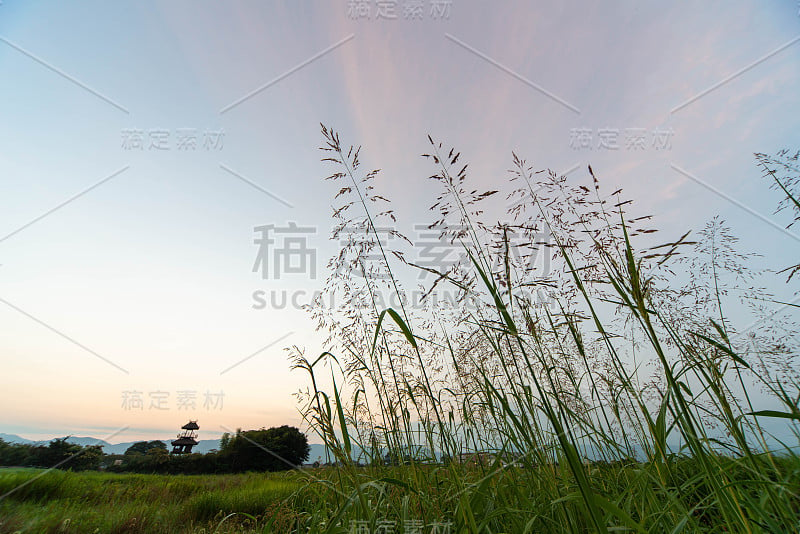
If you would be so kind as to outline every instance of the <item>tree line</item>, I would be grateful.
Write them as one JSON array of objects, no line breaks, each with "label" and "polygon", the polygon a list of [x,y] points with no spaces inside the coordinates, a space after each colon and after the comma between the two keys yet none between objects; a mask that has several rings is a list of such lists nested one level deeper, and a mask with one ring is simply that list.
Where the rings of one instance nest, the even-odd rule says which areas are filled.
[{"label": "tree line", "polygon": [[83,470],[105,470],[113,472],[184,474],[229,473],[253,471],[278,471],[291,469],[300,465],[307,460],[310,450],[306,436],[295,427],[284,426],[243,431],[239,429],[233,434],[225,433],[220,441],[220,448],[206,453],[170,454],[162,441],[143,441],[135,443],[122,454],[104,454],[100,445],[83,446],[67,442],[69,437],[54,439],[46,445],[9,443],[0,439],[0,466],[11,466],[53,468],[78,471]]}]

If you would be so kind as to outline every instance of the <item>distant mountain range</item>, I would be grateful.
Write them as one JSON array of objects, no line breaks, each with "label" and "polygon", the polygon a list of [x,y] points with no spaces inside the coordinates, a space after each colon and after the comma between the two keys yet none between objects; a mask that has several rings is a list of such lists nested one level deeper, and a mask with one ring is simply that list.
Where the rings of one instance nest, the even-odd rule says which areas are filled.
[{"label": "distant mountain range", "polygon": [[[139,440],[112,444],[100,439],[89,437],[70,436],[67,441],[76,444],[83,446],[92,445],[101,445],[105,454],[122,454],[133,444],[144,440]],[[29,440],[13,434],[0,433],[0,439],[10,443],[41,445],[46,445],[52,440],[43,440],[39,441]],[[199,440],[193,452],[206,453],[212,450],[219,448],[219,439],[210,439],[208,440]],[[162,440],[169,449],[171,446],[169,441]]]},{"label": "distant mountain range", "polygon": [[[119,443],[112,444],[100,439],[89,437],[70,436],[67,441],[76,444],[83,446],[92,445],[101,445],[105,454],[123,454],[132,445],[142,440]],[[52,440],[44,440],[38,441],[30,440],[14,434],[0,433],[0,438],[8,443],[12,443],[38,445],[46,445]],[[219,449],[219,439],[209,439],[207,440],[199,440],[198,445],[194,448],[193,452],[205,454],[214,449]],[[319,460],[325,463],[325,447],[321,444],[310,444],[309,463]],[[169,441],[162,440],[167,446],[169,450],[171,446]]]}]

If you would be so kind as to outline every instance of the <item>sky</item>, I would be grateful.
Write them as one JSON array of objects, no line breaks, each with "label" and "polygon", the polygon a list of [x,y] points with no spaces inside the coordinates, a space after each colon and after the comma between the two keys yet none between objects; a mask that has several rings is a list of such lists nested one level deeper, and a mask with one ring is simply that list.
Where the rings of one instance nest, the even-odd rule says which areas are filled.
[{"label": "sky", "polygon": [[[337,248],[329,239],[334,185],[323,180],[332,169],[320,160],[320,122],[338,130],[345,144],[362,145],[364,168],[381,168],[375,185],[392,203],[405,230],[432,219],[427,210],[435,194],[426,160],[427,134],[459,149],[470,164],[472,182],[488,188],[506,182],[512,150],[538,167],[565,173],[577,183],[589,183],[589,163],[608,192],[621,186],[642,213],[653,214],[665,241],[702,226],[716,214],[725,220],[760,267],[781,267],[796,261],[799,237],[774,210],[780,198],[763,180],[752,153],[800,148],[800,8],[795,1],[642,3],[633,1],[571,2],[364,1],[295,2],[29,2],[2,0],[0,10],[0,431],[40,439],[69,434],[88,435],[114,442],[170,436],[190,418],[199,420],[201,439],[232,429],[302,424],[293,393],[306,386],[304,375],[290,369],[286,348],[297,345],[311,354],[321,351],[323,337],[299,305],[324,281],[326,260]],[[256,227],[300,228],[309,264],[289,270],[267,255],[266,272],[253,271],[258,252]],[[259,304],[258,291],[289,296],[285,306]]]}]

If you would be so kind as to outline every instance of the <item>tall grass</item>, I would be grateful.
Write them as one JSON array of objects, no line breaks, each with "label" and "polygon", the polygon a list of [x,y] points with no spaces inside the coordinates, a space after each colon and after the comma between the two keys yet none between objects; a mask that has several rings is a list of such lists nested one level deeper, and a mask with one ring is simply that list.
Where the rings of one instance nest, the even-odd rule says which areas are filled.
[{"label": "tall grass", "polygon": [[[648,217],[633,217],[619,190],[605,197],[590,166],[588,185],[573,185],[551,171],[536,171],[514,154],[507,223],[488,224],[483,207],[502,193],[472,189],[459,153],[429,139],[435,180],[442,189],[433,206],[437,219],[429,226],[462,251],[461,260],[433,268],[410,259],[415,246],[396,229],[396,216],[373,186],[377,171],[362,173],[359,148],[342,146],[337,133],[323,126],[326,159],[338,168],[328,179],[341,183],[333,237],[345,243],[333,261],[326,289],[338,305],[332,309],[319,302],[311,311],[330,336],[322,356],[309,359],[298,349],[293,364],[308,374],[312,388],[302,397],[304,417],[334,455],[340,468],[324,485],[308,479],[331,503],[298,529],[338,533],[363,522],[374,530],[387,521],[406,529],[448,524],[457,532],[795,532],[800,524],[797,442],[775,452],[776,439],[762,426],[763,418],[778,418],[792,428],[800,413],[793,324],[777,339],[770,320],[751,332],[738,332],[726,312],[731,280],[757,291],[724,223],[715,219],[691,242],[688,232],[674,241],[640,250],[635,243],[653,239]],[[423,306],[411,306],[402,282],[409,267],[434,275]],[[447,310],[430,301],[442,287],[455,292],[459,305]],[[544,272],[531,261],[546,253],[552,268]],[[397,306],[379,305],[393,298]]]},{"label": "tall grass", "polygon": [[[426,246],[403,236],[389,201],[376,192],[377,171],[362,172],[359,149],[342,146],[338,134],[323,127],[326,159],[338,167],[329,179],[339,184],[333,237],[345,244],[331,262],[326,291],[310,310],[329,337],[321,354],[309,359],[298,348],[292,365],[309,377],[310,388],[299,395],[305,419],[326,445],[336,468],[276,474],[169,476],[27,471],[0,471],[0,532],[487,532],[669,532],[797,532],[800,528],[800,459],[797,455],[800,388],[796,324],[770,314],[768,305],[797,307],[788,297],[766,293],[725,223],[716,218],[700,231],[654,246],[651,218],[627,213],[634,208],[616,192],[605,196],[591,166],[585,185],[548,171],[537,171],[515,154],[507,192],[474,189],[459,153],[429,139],[437,194],[430,231],[461,254],[439,266],[420,261],[414,251]],[[781,205],[799,217],[797,155],[755,156],[765,176],[785,198]],[[429,275],[422,302],[412,303],[404,286],[411,272]],[[491,224],[486,213],[506,195],[506,221]],[[740,308],[750,309],[759,321],[739,329]],[[784,268],[791,282],[798,266]],[[449,295],[449,307],[436,298]]]}]

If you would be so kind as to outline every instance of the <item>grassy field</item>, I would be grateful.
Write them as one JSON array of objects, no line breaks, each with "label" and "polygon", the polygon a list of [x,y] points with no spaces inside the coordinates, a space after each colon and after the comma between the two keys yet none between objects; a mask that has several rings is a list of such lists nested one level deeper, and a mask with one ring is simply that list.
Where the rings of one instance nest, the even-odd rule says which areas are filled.
[{"label": "grassy field", "polygon": [[[0,494],[14,491],[0,502],[0,533],[62,533],[337,532],[379,533],[532,532],[558,532],[560,524],[568,524],[571,531],[589,531],[593,526],[574,506],[581,498],[569,490],[576,484],[569,468],[548,465],[533,469],[488,464],[484,465],[461,465],[331,468],[267,474],[211,475],[140,475],[12,469],[0,469]],[[626,510],[634,524],[620,527],[616,531],[665,531],[653,527],[679,509],[687,511],[694,527],[674,517],[674,531],[730,532],[721,509],[709,497],[710,488],[697,461],[677,458],[669,464],[674,491],[662,493],[657,471],[665,466],[650,464],[597,464],[587,467],[588,483],[622,510]],[[800,462],[794,459],[770,459],[783,478],[755,484],[745,462],[720,458],[716,459],[735,485],[747,486],[743,495],[766,506],[763,483],[767,482],[793,495],[800,493]],[[796,524],[786,523],[781,529],[765,528],[755,532],[794,532]],[[800,506],[800,500],[793,499],[795,514]],[[563,496],[553,500],[554,491]]]},{"label": "grassy field", "polygon": [[281,521],[288,517],[281,508],[284,501],[303,486],[295,473],[190,476],[118,474],[87,472],[48,471],[32,469],[0,469],[0,494],[12,493],[0,501],[0,532],[146,533],[203,532],[281,531]]}]

